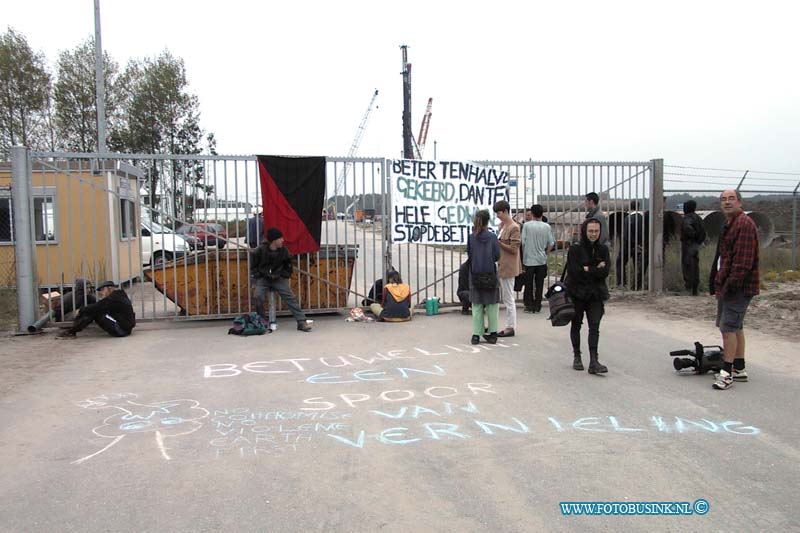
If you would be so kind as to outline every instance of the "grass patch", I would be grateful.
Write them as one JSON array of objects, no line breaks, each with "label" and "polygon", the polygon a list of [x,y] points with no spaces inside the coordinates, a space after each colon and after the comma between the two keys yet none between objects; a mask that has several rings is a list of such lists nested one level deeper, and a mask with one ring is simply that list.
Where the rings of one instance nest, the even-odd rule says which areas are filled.
[{"label": "grass patch", "polygon": [[764,281],[775,282],[785,282],[800,281],[800,271],[792,270],[781,271],[771,271],[767,272],[764,276]]},{"label": "grass patch", "polygon": [[[774,282],[779,281],[800,281],[800,271],[791,270],[791,250],[783,248],[761,248],[759,252],[759,265],[762,281]],[[664,257],[664,291],[684,291],[681,263],[681,248],[680,243],[667,245]],[[710,273],[716,250],[716,243],[710,243],[700,249],[700,283],[699,288],[700,292],[707,292]]]},{"label": "grass patch", "polygon": [[16,289],[0,288],[0,330],[7,331],[15,330],[17,326],[17,299]]}]

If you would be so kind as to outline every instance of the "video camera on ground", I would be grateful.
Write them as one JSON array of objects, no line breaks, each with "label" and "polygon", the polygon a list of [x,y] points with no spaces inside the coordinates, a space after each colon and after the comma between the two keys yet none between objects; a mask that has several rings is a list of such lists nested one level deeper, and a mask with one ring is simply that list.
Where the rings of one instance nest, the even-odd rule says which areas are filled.
[{"label": "video camera on ground", "polygon": [[675,370],[679,372],[687,368],[693,368],[697,374],[703,374],[710,371],[718,372],[722,369],[723,359],[723,348],[718,345],[704,346],[698,342],[694,342],[695,350],[678,350],[670,352],[670,356],[674,357],[673,362]]}]

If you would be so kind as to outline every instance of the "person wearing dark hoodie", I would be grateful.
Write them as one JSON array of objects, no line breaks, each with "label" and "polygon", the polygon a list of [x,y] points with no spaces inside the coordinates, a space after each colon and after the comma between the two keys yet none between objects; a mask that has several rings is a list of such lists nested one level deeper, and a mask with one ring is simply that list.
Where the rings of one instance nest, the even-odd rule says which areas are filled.
[{"label": "person wearing dark hoodie", "polygon": [[282,232],[273,226],[266,231],[266,241],[261,243],[252,253],[250,267],[251,278],[256,280],[255,302],[257,311],[262,317],[266,317],[265,312],[265,305],[268,291],[276,291],[286,304],[297,322],[297,330],[310,333],[311,328],[292,291],[289,281],[292,274],[292,264],[288,249],[284,247],[284,240]]},{"label": "person wearing dark hoodie", "polygon": [[681,242],[682,273],[686,290],[696,297],[699,293],[699,252],[707,237],[702,220],[696,212],[696,201],[692,200],[687,200],[683,206],[684,215],[682,223]]},{"label": "person wearing dark hoodie", "polygon": [[408,321],[412,318],[411,303],[411,291],[409,286],[403,282],[399,273],[395,270],[390,270],[387,274],[387,284],[383,287],[382,304],[376,302],[371,304],[370,308],[375,315],[382,321],[393,322],[399,322]]},{"label": "person wearing dark hoodie", "polygon": [[606,282],[609,273],[610,257],[608,248],[600,242],[602,229],[600,221],[593,219],[586,219],[581,226],[581,238],[579,243],[570,246],[567,259],[567,292],[572,299],[575,307],[575,315],[571,323],[570,337],[574,355],[573,368],[580,371],[584,369],[581,356],[580,341],[581,327],[585,313],[589,329],[588,340],[590,359],[588,373],[594,374],[607,372],[607,367],[599,363],[598,356],[599,330],[600,322],[604,313],[604,302],[610,297]]},{"label": "person wearing dark hoodie", "polygon": [[110,335],[116,337],[125,337],[130,335],[136,324],[134,311],[131,303],[124,290],[118,288],[113,281],[106,281],[98,285],[97,291],[101,299],[91,304],[80,307],[76,311],[72,326],[56,336],[61,339],[76,339],[76,334],[84,329],[94,322]]},{"label": "person wearing dark hoodie", "polygon": [[481,336],[484,332],[484,316],[488,317],[488,334],[484,335],[484,339],[491,344],[496,344],[497,340],[499,304],[501,299],[499,279],[497,275],[496,263],[500,257],[500,246],[496,235],[488,229],[490,215],[488,210],[480,210],[475,213],[473,224],[473,231],[468,237],[467,251],[470,264],[470,301],[472,305],[473,333],[471,340],[471,344],[478,344]]}]

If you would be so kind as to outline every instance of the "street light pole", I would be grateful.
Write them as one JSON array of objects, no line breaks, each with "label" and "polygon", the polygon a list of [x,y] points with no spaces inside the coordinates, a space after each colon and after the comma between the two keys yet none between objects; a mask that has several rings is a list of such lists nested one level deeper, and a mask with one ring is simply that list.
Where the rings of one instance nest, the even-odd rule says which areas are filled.
[{"label": "street light pole", "polygon": [[99,0],[94,0],[95,41],[96,98],[97,134],[97,152],[104,155],[107,151],[106,138],[105,101],[103,58],[101,39],[100,9]]}]

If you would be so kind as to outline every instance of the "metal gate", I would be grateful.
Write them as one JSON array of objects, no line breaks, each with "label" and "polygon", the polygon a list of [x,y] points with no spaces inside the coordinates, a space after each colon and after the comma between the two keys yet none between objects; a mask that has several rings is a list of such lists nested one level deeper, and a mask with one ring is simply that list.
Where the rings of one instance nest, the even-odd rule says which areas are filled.
[{"label": "metal gate", "polygon": [[[585,194],[596,191],[600,198],[600,206],[609,220],[611,255],[613,262],[608,283],[613,288],[642,291],[659,289],[661,283],[662,243],[661,227],[663,199],[661,191],[661,159],[643,162],[562,162],[530,161],[484,161],[479,164],[508,172],[510,177],[509,200],[513,216],[520,224],[525,221],[526,211],[534,204],[541,204],[556,239],[556,250],[549,255],[547,286],[558,278],[565,263],[567,248],[578,236],[579,227],[586,215]],[[414,290],[415,304],[421,304],[429,297],[438,296],[444,304],[457,303],[458,268],[466,258],[466,249],[461,247],[415,244],[389,245],[391,264],[398,269]],[[638,214],[642,218],[628,221],[630,214]],[[656,213],[654,225],[650,223],[651,213]],[[637,227],[639,231],[626,231],[630,226]],[[629,223],[640,220],[643,227]]]},{"label": "metal gate", "polygon": [[[28,224],[9,224],[8,236],[0,235],[0,242],[30,258],[30,264],[17,260],[16,283],[19,289],[21,324],[40,314],[36,301],[42,293],[69,291],[79,278],[97,282],[108,278],[123,284],[132,300],[139,320],[227,318],[248,311],[253,303],[248,281],[249,249],[247,241],[247,221],[262,209],[256,156],[143,155],[111,154],[101,159],[95,154],[30,152],[15,147],[12,162],[12,186],[1,200],[7,202],[9,218],[14,194],[28,201],[14,201],[13,213],[22,213]],[[387,180],[387,160],[380,158],[328,158],[326,165],[326,188],[320,252],[296,257],[295,293],[308,313],[339,311],[362,303],[377,278],[382,278],[390,264],[399,270],[414,292],[414,305],[436,295],[444,305],[457,302],[457,272],[466,255],[463,247],[390,243],[389,207],[391,202]],[[612,232],[612,257],[625,247],[621,231],[632,200],[639,202],[639,210],[661,213],[660,161],[613,163],[490,161],[480,163],[507,171],[512,179],[508,197],[516,219],[523,220],[525,209],[535,202],[543,205],[560,247],[551,256],[551,280],[563,263],[567,248],[584,216],[583,196],[590,191],[598,192]],[[632,244],[647,247],[649,252],[631,256],[627,269],[650,266],[643,290],[660,287],[660,233],[652,223],[646,239]],[[55,316],[62,316],[68,311],[61,302]]]}]

